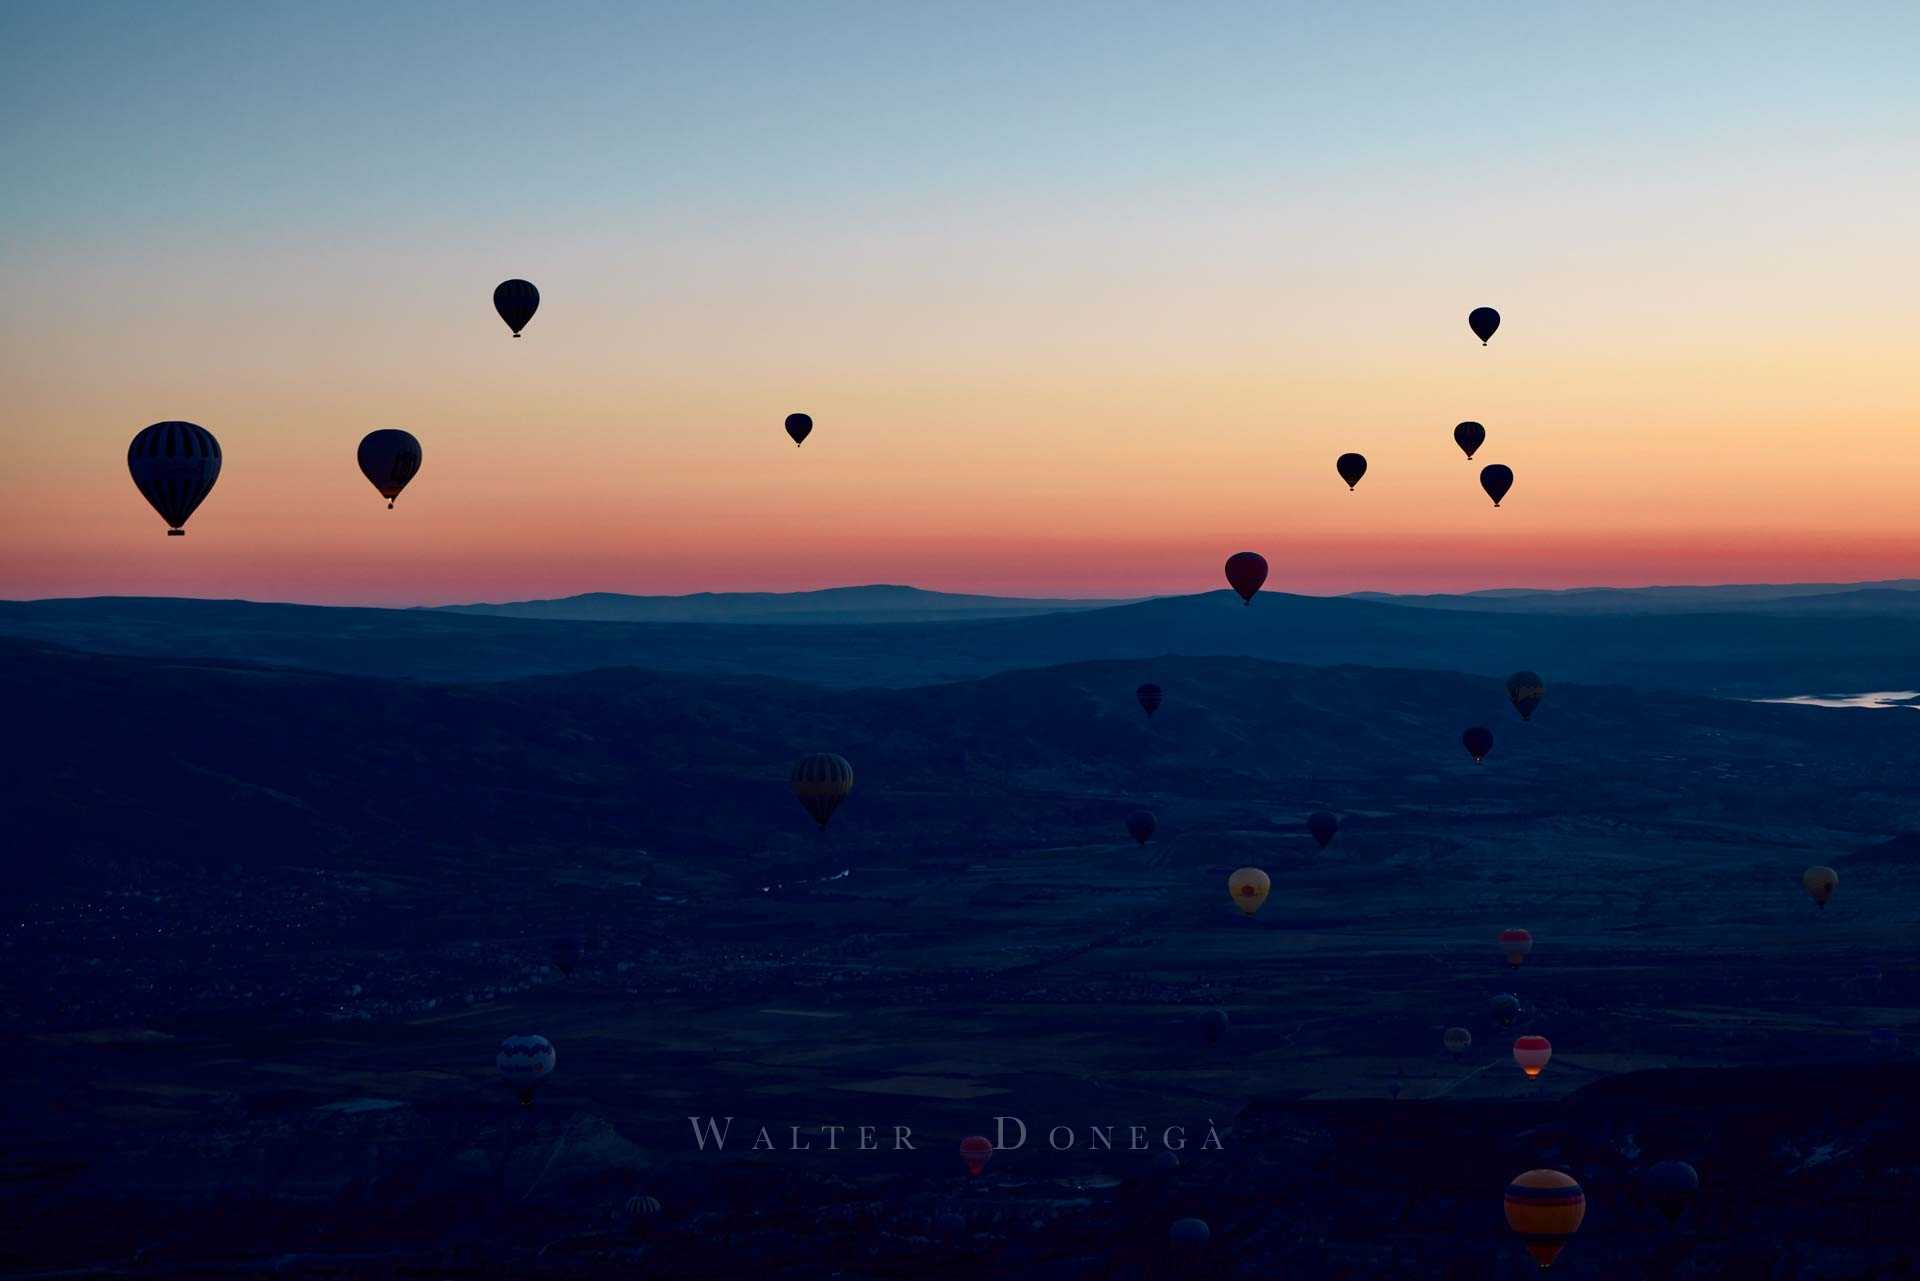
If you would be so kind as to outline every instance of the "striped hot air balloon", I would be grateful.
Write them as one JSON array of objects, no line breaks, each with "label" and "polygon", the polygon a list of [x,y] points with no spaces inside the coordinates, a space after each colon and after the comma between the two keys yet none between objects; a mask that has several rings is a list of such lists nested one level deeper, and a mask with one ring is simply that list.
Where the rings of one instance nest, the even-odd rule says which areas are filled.
[{"label": "striped hot air balloon", "polygon": [[182,421],[165,421],[152,424],[135,435],[128,448],[128,469],[140,493],[167,523],[169,536],[183,536],[186,521],[209,494],[221,471],[223,451],[213,434],[196,424]]},{"label": "striped hot air balloon", "polygon": [[522,1104],[531,1106],[536,1086],[552,1072],[557,1060],[555,1048],[543,1035],[509,1036],[501,1044],[496,1056],[496,1065],[503,1078],[514,1087]]},{"label": "striped hot air balloon", "polygon": [[1510,967],[1519,968],[1533,947],[1533,938],[1526,929],[1511,928],[1501,931],[1498,937],[1499,948],[1505,956]]},{"label": "striped hot air balloon", "polygon": [[1560,1171],[1536,1168],[1519,1175],[1510,1182],[1505,1192],[1505,1215],[1511,1229],[1522,1238],[1528,1251],[1542,1269],[1550,1267],[1583,1221],[1585,1208],[1584,1193],[1577,1181]]},{"label": "striped hot air balloon", "polygon": [[1142,683],[1136,690],[1136,700],[1150,719],[1157,711],[1164,701],[1164,691],[1157,683]]},{"label": "striped hot air balloon", "polygon": [[1546,1037],[1535,1035],[1526,1035],[1515,1039],[1512,1050],[1514,1059],[1529,1079],[1538,1078],[1552,1056],[1552,1047]]},{"label": "striped hot air balloon", "polygon": [[790,777],[791,790],[823,832],[834,813],[853,787],[853,771],[846,759],[831,753],[816,753],[803,758],[794,765]]}]

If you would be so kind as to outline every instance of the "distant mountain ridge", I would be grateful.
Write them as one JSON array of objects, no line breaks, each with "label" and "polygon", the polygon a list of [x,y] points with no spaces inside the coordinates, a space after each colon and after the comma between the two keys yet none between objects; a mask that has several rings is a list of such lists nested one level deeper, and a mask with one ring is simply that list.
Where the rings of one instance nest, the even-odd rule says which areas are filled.
[{"label": "distant mountain ridge", "polygon": [[560,598],[438,607],[440,612],[569,621],[831,624],[940,621],[967,618],[1001,618],[1102,608],[1139,599],[1028,598],[939,592],[904,585],[872,584],[793,592],[697,593],[667,596],[596,592]]},{"label": "distant mountain ridge", "polygon": [[1748,584],[1550,589],[1501,588],[1454,594],[1398,594],[1368,591],[1347,594],[1346,599],[1424,608],[1507,613],[1678,613],[1715,612],[1728,609],[1765,609],[1851,612],[1920,609],[1920,578],[1849,583]]}]

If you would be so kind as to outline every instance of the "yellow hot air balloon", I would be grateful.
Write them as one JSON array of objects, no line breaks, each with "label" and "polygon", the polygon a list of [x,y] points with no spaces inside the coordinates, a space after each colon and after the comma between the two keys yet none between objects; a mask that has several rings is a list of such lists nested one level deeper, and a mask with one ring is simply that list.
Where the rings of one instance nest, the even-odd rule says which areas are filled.
[{"label": "yellow hot air balloon", "polygon": [[1837,886],[1838,880],[1837,874],[1832,868],[1824,866],[1815,866],[1807,869],[1803,874],[1802,883],[1806,891],[1814,900],[1819,907],[1824,908]]},{"label": "yellow hot air balloon", "polygon": [[1234,872],[1229,878],[1228,885],[1230,893],[1235,904],[1244,915],[1251,916],[1259,910],[1268,896],[1271,884],[1268,874],[1258,868],[1246,867]]},{"label": "yellow hot air balloon", "polygon": [[1509,1183],[1505,1196],[1505,1214],[1511,1229],[1523,1238],[1527,1249],[1542,1269],[1550,1267],[1583,1220],[1585,1207],[1583,1190],[1573,1178],[1556,1170],[1536,1169],[1520,1174]]}]

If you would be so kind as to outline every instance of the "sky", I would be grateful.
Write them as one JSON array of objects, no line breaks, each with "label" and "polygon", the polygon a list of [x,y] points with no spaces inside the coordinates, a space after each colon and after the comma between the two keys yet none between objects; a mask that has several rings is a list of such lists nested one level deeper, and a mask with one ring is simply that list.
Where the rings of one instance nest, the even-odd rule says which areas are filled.
[{"label": "sky", "polygon": [[[1216,588],[1228,553],[1263,551],[1276,589],[1310,592],[1920,577],[1920,247],[1919,7],[1913,5],[1199,4],[40,4],[0,6],[0,258],[0,597],[131,594],[390,604],[519,599],[593,591],[787,590],[866,582],[1039,595],[1125,596]],[[151,421],[194,420],[222,441],[223,474],[182,538],[170,538],[126,475],[126,441]],[[361,435],[402,426],[423,442],[424,469],[390,512],[354,466]],[[517,342],[490,309],[493,285],[515,275],[539,285],[543,307]],[[1476,483],[1483,462],[1511,465],[1515,489],[1496,511]],[[1457,420],[1485,422],[1489,441],[1470,464],[1450,439]],[[1505,323],[1484,349],[1463,318],[1491,304]],[[1333,463],[1351,449],[1371,468],[1350,494]],[[798,451],[781,430],[796,409],[817,422]]]}]

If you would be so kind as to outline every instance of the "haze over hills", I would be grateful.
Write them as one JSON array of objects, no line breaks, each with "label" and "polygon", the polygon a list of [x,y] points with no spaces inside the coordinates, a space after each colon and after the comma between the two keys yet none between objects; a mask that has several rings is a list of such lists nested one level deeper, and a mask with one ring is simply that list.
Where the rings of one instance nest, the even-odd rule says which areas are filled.
[{"label": "haze over hills", "polygon": [[465,682],[627,665],[684,672],[763,674],[834,686],[907,686],[1089,659],[1145,659],[1160,655],[1235,655],[1318,665],[1351,663],[1502,675],[1527,667],[1549,678],[1759,697],[1920,687],[1920,592],[1877,590],[1737,602],[1706,612],[1487,611],[1372,600],[1261,593],[1248,608],[1226,591],[1010,618],[848,624],[611,622],[505,617],[448,610],[386,610],[151,598],[92,598],[0,603],[0,633],[105,653],[222,658],[317,670]]},{"label": "haze over hills", "polygon": [[777,622],[795,624],[909,622],[1026,615],[1089,609],[1130,602],[1116,599],[1026,598],[939,592],[901,585],[861,585],[799,592],[699,593],[671,596],[651,596],[598,592],[545,600],[442,606],[441,611],[506,617],[584,621],[759,623]]},{"label": "haze over hills", "polygon": [[1851,583],[1751,584],[1617,588],[1530,589],[1512,588],[1445,594],[1351,593],[1347,598],[1430,608],[1492,612],[1603,613],[1693,613],[1752,608],[1794,612],[1902,610],[1920,607],[1920,578]]}]

